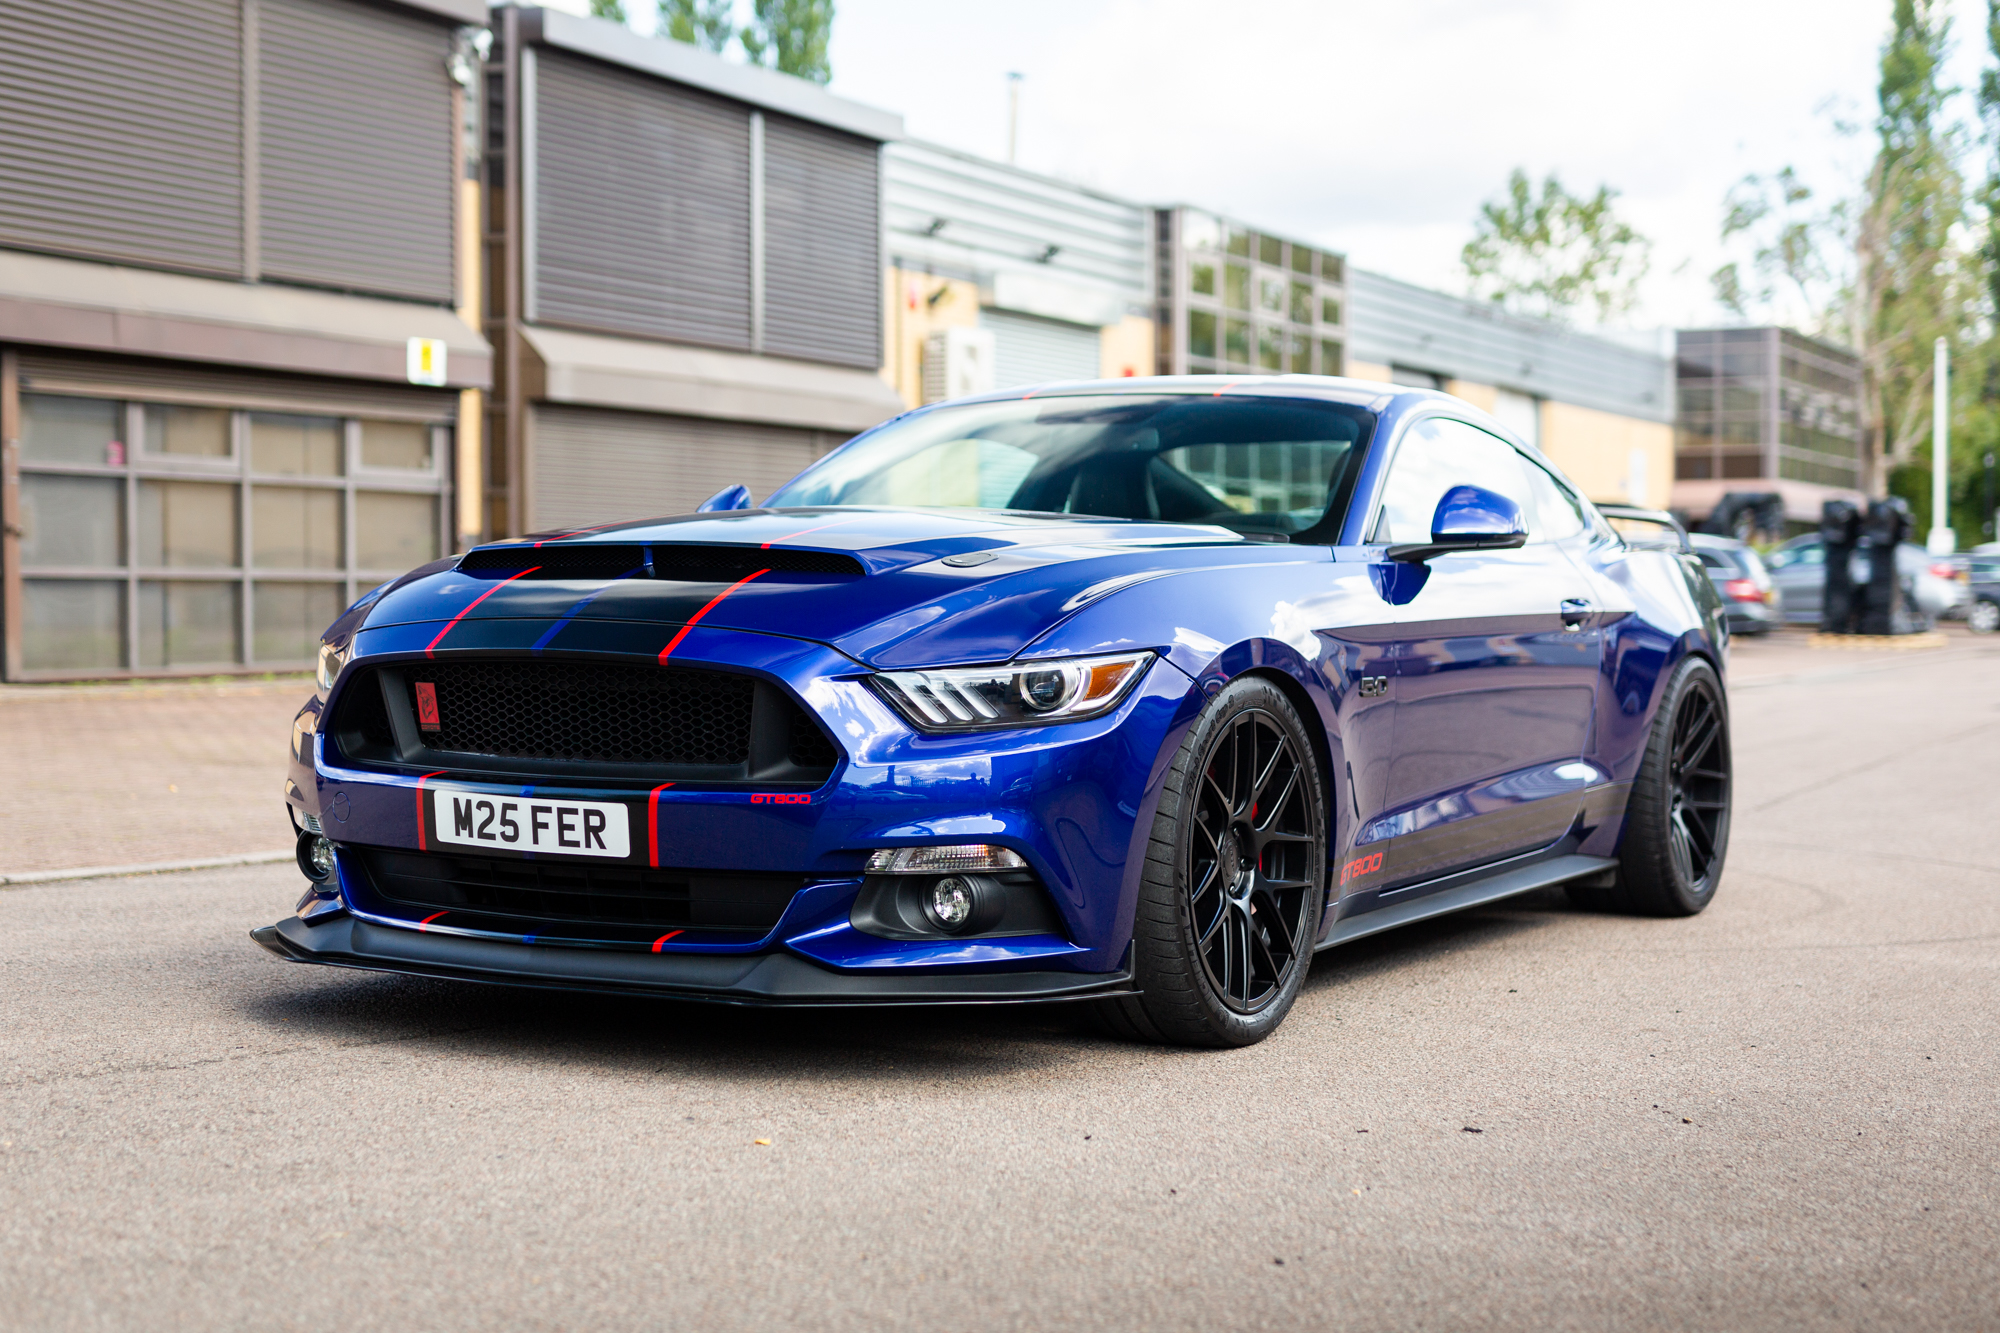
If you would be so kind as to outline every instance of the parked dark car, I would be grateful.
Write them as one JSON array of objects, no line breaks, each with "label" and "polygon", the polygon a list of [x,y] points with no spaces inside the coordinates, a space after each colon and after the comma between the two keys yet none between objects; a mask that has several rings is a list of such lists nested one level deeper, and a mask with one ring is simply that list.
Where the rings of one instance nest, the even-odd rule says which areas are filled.
[{"label": "parked dark car", "polygon": [[1973,554],[1969,559],[1968,568],[1970,600],[1966,615],[1968,626],[1975,633],[1992,633],[2000,629],[2000,555]]},{"label": "parked dark car", "polygon": [[[1817,624],[1820,620],[1825,578],[1825,548],[1816,532],[1790,540],[1765,558],[1775,585],[1781,595],[1784,619],[1791,623]],[[1957,571],[1914,543],[1905,542],[1898,546],[1897,564],[1907,606],[1925,628],[1960,605],[1966,597],[1965,585],[1957,580]],[[1850,574],[1856,583],[1866,582],[1868,572],[1865,555],[1855,555]]]},{"label": "parked dark car", "polygon": [[1784,622],[1783,599],[1758,553],[1743,540],[1694,532],[1688,540],[1724,604],[1731,634],[1764,634]]}]

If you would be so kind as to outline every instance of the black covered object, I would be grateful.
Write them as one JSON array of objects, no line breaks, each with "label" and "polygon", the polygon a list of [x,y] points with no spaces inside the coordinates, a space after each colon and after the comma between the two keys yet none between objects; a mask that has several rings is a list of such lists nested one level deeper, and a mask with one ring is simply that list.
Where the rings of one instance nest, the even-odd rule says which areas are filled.
[{"label": "black covered object", "polygon": [[1850,572],[1851,559],[1860,536],[1862,515],[1855,505],[1843,500],[1827,500],[1823,506],[1820,533],[1825,553],[1821,632],[1840,634],[1855,632],[1860,610]]},{"label": "black covered object", "polygon": [[1867,554],[1871,570],[1859,619],[1861,634],[1887,635],[1913,632],[1913,628],[1903,603],[1896,558],[1898,546],[1906,539],[1914,524],[1907,503],[1896,496],[1871,502],[1861,532],[1860,548]]}]

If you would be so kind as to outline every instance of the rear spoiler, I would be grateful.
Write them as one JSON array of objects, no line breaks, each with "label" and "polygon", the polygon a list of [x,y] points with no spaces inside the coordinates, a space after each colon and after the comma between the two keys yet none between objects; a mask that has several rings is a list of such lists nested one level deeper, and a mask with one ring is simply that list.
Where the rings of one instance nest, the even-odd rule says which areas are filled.
[{"label": "rear spoiler", "polygon": [[1628,545],[1674,549],[1685,554],[1693,550],[1685,527],[1671,512],[1629,505],[1599,503],[1595,507],[1606,519],[1654,525],[1671,531],[1673,537],[1634,541],[1628,540]]}]

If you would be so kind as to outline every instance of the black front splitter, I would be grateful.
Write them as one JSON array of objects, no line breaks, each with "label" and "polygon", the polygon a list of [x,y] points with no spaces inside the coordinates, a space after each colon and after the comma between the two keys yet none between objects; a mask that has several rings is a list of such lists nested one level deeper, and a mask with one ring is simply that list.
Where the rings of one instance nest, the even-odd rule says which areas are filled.
[{"label": "black front splitter", "polygon": [[250,931],[252,940],[289,961],[506,985],[633,994],[760,1006],[830,1006],[1019,1003],[1077,1000],[1135,993],[1130,973],[1024,972],[888,976],[836,972],[783,952],[748,955],[648,953],[527,944],[380,926],[344,914],[310,925],[296,917]]}]

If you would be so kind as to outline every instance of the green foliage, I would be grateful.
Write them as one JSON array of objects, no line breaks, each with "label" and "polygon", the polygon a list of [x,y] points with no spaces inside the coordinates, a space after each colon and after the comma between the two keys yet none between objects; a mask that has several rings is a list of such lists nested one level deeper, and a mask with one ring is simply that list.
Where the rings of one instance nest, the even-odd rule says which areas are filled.
[{"label": "green foliage", "polygon": [[674,40],[695,45],[705,50],[721,53],[735,35],[732,0],[657,0],[658,24],[656,30]]},{"label": "green foliage", "polygon": [[1629,311],[1636,299],[1636,285],[1649,265],[1650,243],[1616,215],[1612,204],[1618,193],[1603,185],[1589,198],[1571,195],[1553,174],[1545,178],[1538,195],[1524,170],[1516,167],[1501,198],[1481,205],[1473,239],[1462,250],[1461,259],[1474,292],[1512,311],[1565,321],[1581,308],[1589,307],[1600,322]]},{"label": "green foliage", "polygon": [[622,24],[627,22],[628,18],[622,0],[590,0],[590,13],[592,17],[610,19]]},{"label": "green foliage", "polygon": [[754,0],[754,20],[739,36],[750,61],[824,85],[830,78],[828,43],[834,15],[834,0]]},{"label": "green foliage", "polygon": [[1847,265],[1837,270],[1831,257],[1840,253],[1848,211],[1840,203],[1823,208],[1792,167],[1787,166],[1771,176],[1747,175],[1727,193],[1721,235],[1724,245],[1739,240],[1751,247],[1748,264],[1729,261],[1710,274],[1710,283],[1717,301],[1740,318],[1763,317],[1823,335],[1836,320]]}]

